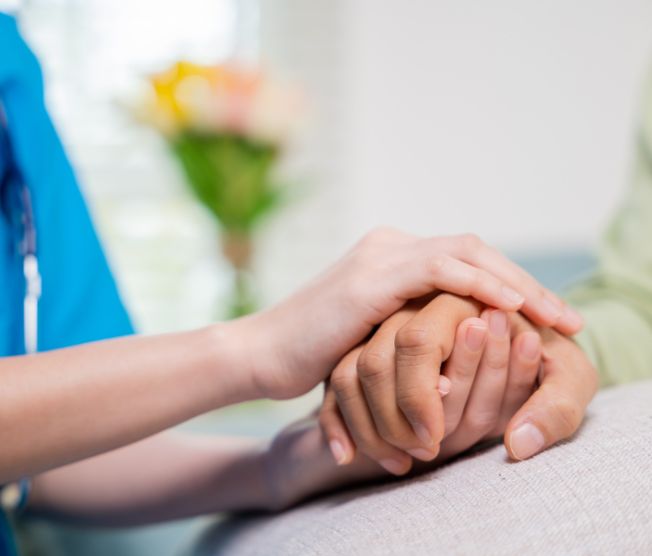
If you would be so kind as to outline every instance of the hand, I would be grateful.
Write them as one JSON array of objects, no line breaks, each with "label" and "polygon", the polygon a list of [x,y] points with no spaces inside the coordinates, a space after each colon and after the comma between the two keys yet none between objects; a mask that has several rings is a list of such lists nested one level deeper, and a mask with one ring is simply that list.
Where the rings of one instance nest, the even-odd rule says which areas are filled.
[{"label": "hand", "polygon": [[[540,355],[539,335],[527,330],[512,341],[513,349],[510,355],[509,338],[489,332],[490,311],[485,311],[480,319],[474,317],[464,320],[457,330],[454,350],[443,371],[449,375],[450,394],[444,399],[447,433],[438,456],[431,462],[421,465],[421,469],[427,469],[475,445],[479,440],[499,435],[514,412],[530,394],[535,385]],[[311,418],[295,423],[280,433],[271,445],[265,456],[266,482],[270,509],[283,509],[308,496],[347,485],[385,477],[389,474],[402,474],[411,468],[411,458],[399,450],[398,457],[408,458],[399,469],[366,447],[356,450],[337,411],[335,397],[327,395],[319,414],[321,427]],[[329,449],[329,439],[351,444],[345,465],[336,464]],[[356,349],[341,364],[354,367],[361,349]],[[372,447],[385,441],[376,439],[370,443]]]},{"label": "hand", "polygon": [[[477,318],[481,308],[476,302],[444,293],[426,304],[411,304],[388,319],[365,346],[350,353],[334,371],[327,386],[320,418],[336,459],[342,464],[350,461],[356,446],[391,472],[399,475],[410,470],[412,456],[423,461],[431,461],[437,456],[441,439],[457,430],[468,402],[470,410],[465,413],[462,429],[485,429],[499,413],[507,380],[507,367],[510,354],[510,333],[505,313],[498,311],[484,311],[483,319]],[[513,378],[523,380],[522,374],[529,375],[530,387],[537,376],[539,335],[527,331],[523,337],[516,337],[512,364]],[[444,360],[449,393],[442,404],[436,390],[442,388],[439,370]],[[418,349],[413,345],[406,350],[402,337],[415,335],[415,330],[420,332]],[[520,355],[523,345],[536,353],[527,361]],[[506,395],[506,405],[515,411],[512,400]],[[510,387],[509,392],[518,395],[517,387]],[[475,441],[488,432],[487,428]],[[462,433],[465,440],[470,434]],[[459,437],[453,441],[459,444]]]},{"label": "hand", "polygon": [[[512,418],[510,430],[515,430],[516,425],[538,419],[551,428],[544,447],[570,435],[579,426],[585,407],[595,391],[595,372],[582,355],[585,364],[577,366],[580,378],[577,382],[572,368],[563,373],[553,372],[557,381],[543,389],[547,396],[533,396],[536,403],[527,416],[511,418],[535,390],[541,350],[538,331],[518,315],[514,315],[509,329],[504,314],[498,311],[484,311],[483,319],[471,318],[464,320],[457,330],[453,352],[443,371],[450,380],[450,392],[443,402],[446,437],[436,460],[440,462],[469,448],[480,440],[501,436]],[[320,413],[321,424],[330,442],[335,459],[342,464],[347,463],[355,452],[355,446],[395,474],[407,473],[412,463],[410,456],[426,461],[434,459],[439,447],[424,450],[410,429],[391,395],[384,395],[400,377],[398,362],[394,370],[393,337],[417,320],[427,321],[439,312],[436,322],[430,320],[430,330],[437,331],[448,318],[450,331],[464,312],[464,305],[453,296],[442,295],[414,316],[414,308],[388,320],[364,349],[358,349],[343,360],[334,373]],[[550,331],[544,331],[548,355],[542,373],[544,384],[555,367],[568,354],[566,350],[582,353],[572,341]],[[424,362],[433,353],[447,355],[452,338],[444,332],[431,334],[430,348],[423,351]],[[439,396],[427,394],[429,382],[424,382],[418,402],[426,407],[438,407]],[[568,401],[549,415],[551,402],[560,397]],[[369,361],[374,362],[373,385],[369,384]],[[509,451],[514,458],[519,443],[518,439]],[[557,412],[571,412],[569,418],[557,417]],[[405,370],[416,374],[413,366]],[[510,352],[510,327],[512,336]]]},{"label": "hand", "polygon": [[[427,462],[435,458],[444,435],[444,413],[438,391],[441,387],[439,373],[441,365],[451,355],[456,327],[465,319],[479,315],[481,307],[476,302],[448,294],[441,294],[429,302],[414,302],[406,306],[384,322],[367,344],[352,351],[334,370],[329,380],[320,417],[336,458],[341,464],[350,461],[356,447],[394,474],[403,474],[411,468],[411,455]],[[487,327],[478,318],[480,329],[468,328],[471,334],[478,332],[485,338]]]},{"label": "hand", "polygon": [[[503,435],[509,421],[537,387],[537,377],[541,364],[541,338],[536,330],[509,327],[498,311],[484,310],[482,318],[488,325],[488,332],[484,346],[479,350],[470,349],[465,328],[472,325],[470,320],[463,322],[458,329],[453,353],[444,371],[453,381],[450,399],[444,400],[444,409],[446,416],[446,435],[436,462],[440,463],[465,451],[482,441],[495,439]],[[500,328],[495,327],[496,316],[500,318]]]},{"label": "hand", "polygon": [[[549,329],[539,330],[543,341],[543,362],[539,378],[540,385],[527,401],[510,420],[504,434],[506,447],[510,456],[515,460],[527,459],[560,441],[571,437],[581,425],[587,406],[597,391],[599,384],[598,374],[586,355],[574,341]],[[516,314],[512,326],[516,331],[533,330],[532,325]]]},{"label": "hand", "polygon": [[239,321],[252,360],[251,367],[257,397],[289,398],[306,392],[323,380],[340,358],[367,336],[374,326],[382,322],[411,299],[439,291],[447,291],[475,298],[489,305],[508,311],[520,309],[537,323],[556,326],[563,333],[573,333],[581,327],[581,318],[515,264],[473,236],[422,239],[390,229],[381,229],[370,234],[360,242],[340,261],[302,290],[271,310]]}]

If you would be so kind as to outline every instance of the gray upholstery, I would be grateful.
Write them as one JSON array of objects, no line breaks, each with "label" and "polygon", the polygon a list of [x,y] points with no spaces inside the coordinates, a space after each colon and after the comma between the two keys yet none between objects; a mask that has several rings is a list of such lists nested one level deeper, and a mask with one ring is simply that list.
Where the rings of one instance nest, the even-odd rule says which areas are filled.
[{"label": "gray upholstery", "polygon": [[601,392],[591,406],[586,422],[573,441],[562,444],[529,461],[518,463],[508,463],[502,446],[497,446],[460,460],[423,476],[401,482],[342,493],[314,501],[276,516],[240,518],[220,523],[206,533],[195,554],[203,556],[222,554],[230,556],[298,556],[342,554],[350,555],[519,554],[652,554],[652,381],[629,385]]}]

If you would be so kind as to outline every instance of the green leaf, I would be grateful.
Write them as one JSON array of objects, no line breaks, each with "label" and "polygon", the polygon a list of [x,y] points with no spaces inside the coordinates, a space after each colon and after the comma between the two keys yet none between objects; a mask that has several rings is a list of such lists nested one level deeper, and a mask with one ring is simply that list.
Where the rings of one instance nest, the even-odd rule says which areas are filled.
[{"label": "green leaf", "polygon": [[251,231],[263,217],[278,208],[285,197],[283,188],[273,181],[273,171],[278,158],[278,150],[275,146],[254,142],[242,137],[226,135],[203,135],[195,133],[186,133],[178,136],[171,143],[172,149],[180,162],[192,191],[196,196],[211,212],[224,228],[232,230]]}]

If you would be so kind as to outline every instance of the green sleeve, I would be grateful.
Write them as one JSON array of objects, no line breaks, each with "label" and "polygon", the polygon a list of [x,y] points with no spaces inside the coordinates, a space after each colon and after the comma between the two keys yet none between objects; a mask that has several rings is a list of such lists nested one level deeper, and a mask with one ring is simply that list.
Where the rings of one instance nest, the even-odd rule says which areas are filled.
[{"label": "green sleeve", "polygon": [[638,136],[636,162],[630,191],[607,230],[600,249],[598,270],[592,278],[574,288],[567,297],[568,301],[582,312],[586,322],[585,329],[575,338],[595,364],[600,374],[603,385],[626,382],[652,376],[652,85],[645,96],[643,124]]}]

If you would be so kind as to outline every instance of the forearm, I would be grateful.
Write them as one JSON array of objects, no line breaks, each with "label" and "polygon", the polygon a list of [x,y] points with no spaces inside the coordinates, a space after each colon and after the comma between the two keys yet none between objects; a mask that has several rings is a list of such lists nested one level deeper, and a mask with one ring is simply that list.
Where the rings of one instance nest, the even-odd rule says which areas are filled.
[{"label": "forearm", "polygon": [[326,437],[314,418],[307,418],[294,424],[277,436],[266,455],[266,476],[270,487],[271,509],[282,510],[312,496],[361,482],[388,476],[387,472],[378,464],[358,452],[352,463],[338,466],[330,451]]},{"label": "forearm", "polygon": [[0,359],[0,484],[25,476],[29,476],[134,442],[209,410],[256,396],[254,386],[250,381],[240,324],[235,322],[191,332],[153,337],[134,337],[112,340],[29,356]]},{"label": "forearm", "polygon": [[34,481],[28,509],[29,514],[93,525],[136,525],[223,511],[269,509],[270,498],[264,473],[264,443],[256,439],[203,437],[174,432],[166,432],[109,453],[63,467],[37,476]]}]

